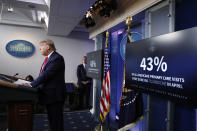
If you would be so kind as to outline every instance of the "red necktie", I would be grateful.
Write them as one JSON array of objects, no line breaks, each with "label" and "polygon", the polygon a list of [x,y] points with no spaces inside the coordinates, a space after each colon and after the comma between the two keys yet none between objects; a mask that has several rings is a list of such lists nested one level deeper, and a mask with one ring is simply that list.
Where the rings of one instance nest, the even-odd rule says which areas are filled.
[{"label": "red necktie", "polygon": [[41,69],[40,74],[41,75],[45,65],[47,63],[48,57],[46,57],[43,64]]}]

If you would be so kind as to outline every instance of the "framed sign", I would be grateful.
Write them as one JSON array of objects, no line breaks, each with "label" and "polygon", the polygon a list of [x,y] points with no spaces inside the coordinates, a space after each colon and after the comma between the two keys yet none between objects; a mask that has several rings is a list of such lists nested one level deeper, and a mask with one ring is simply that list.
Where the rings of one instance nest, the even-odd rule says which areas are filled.
[{"label": "framed sign", "polygon": [[23,40],[15,40],[8,42],[8,44],[6,46],[6,51],[11,55],[16,57],[23,58],[29,57],[33,55],[35,51],[35,48],[33,44],[27,41]]},{"label": "framed sign", "polygon": [[197,27],[194,28],[167,34],[142,40],[127,44],[126,47],[126,87],[146,93],[154,95],[161,96],[173,100],[177,102],[183,103],[197,107],[197,94],[196,96],[197,90],[197,31]]},{"label": "framed sign", "polygon": [[103,50],[100,50],[96,51],[87,53],[87,68],[88,66],[87,71],[87,76],[92,77],[90,78],[100,79],[102,78],[103,70],[102,65],[103,67]]}]

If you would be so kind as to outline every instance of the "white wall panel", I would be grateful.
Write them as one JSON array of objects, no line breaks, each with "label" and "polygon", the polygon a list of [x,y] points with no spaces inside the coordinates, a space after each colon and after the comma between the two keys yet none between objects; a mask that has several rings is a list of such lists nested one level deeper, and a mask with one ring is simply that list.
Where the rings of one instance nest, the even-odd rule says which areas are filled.
[{"label": "white wall panel", "polygon": [[[89,40],[76,38],[49,36],[47,36],[46,32],[42,29],[37,28],[33,28],[14,26],[4,25],[0,25],[0,73],[10,75],[14,75],[15,73],[19,73],[19,77],[23,78],[29,74],[32,74],[35,79],[38,76],[42,62],[44,61],[44,57],[40,54],[39,47],[39,42],[45,39],[52,39],[55,43],[58,52],[63,55],[63,56],[65,60],[65,81],[68,82],[77,82],[76,71],[78,63],[79,65],[82,61],[82,56],[87,54],[86,53],[94,50],[94,42]],[[13,40],[25,40],[31,42],[36,48],[35,54],[33,56],[26,58],[20,58],[14,57],[7,53],[6,49],[5,48],[7,43]]]}]

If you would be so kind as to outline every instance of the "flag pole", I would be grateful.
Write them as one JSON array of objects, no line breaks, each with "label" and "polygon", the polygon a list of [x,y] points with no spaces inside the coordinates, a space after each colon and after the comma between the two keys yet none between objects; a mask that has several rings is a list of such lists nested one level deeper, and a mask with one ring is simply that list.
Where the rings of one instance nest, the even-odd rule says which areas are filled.
[{"label": "flag pole", "polygon": [[[138,93],[138,92],[128,88],[128,87],[125,86],[125,76],[126,68],[125,59],[124,62],[124,70],[123,75],[122,94],[120,95],[123,96],[123,91],[125,99],[123,103],[122,101],[122,97],[121,97],[120,102],[120,111],[121,111],[121,106],[124,111],[120,112],[123,114],[119,116],[121,116],[120,119],[122,123],[121,124],[118,131],[126,130],[135,126],[136,126],[137,122],[142,118],[143,108],[142,110],[142,105],[140,104],[142,99],[140,93]],[[126,30],[127,36],[127,44],[129,44],[133,41],[130,29],[132,18],[133,17],[127,17],[126,22],[127,27],[128,25],[128,29]],[[135,109],[139,110],[134,113],[136,114],[132,113],[132,117],[131,119],[129,118],[126,119],[122,117],[125,115],[125,114],[128,110],[133,110],[134,107]],[[129,106],[126,108],[127,105],[131,105],[130,104],[135,104],[132,106]],[[130,99],[125,100],[128,96]],[[136,104],[133,103],[138,103]],[[126,112],[125,110],[127,110]],[[128,102],[129,100],[129,103]]]},{"label": "flag pole", "polygon": [[[106,41],[108,41],[109,35],[109,31],[107,30],[105,34],[106,38]],[[104,120],[100,121],[102,122],[101,125],[101,126],[100,130],[103,131],[104,129]],[[108,42],[105,42],[105,48],[108,48]],[[108,117],[107,120],[108,118],[108,128],[109,128],[109,113],[107,117]],[[103,77],[107,77],[105,75]],[[106,78],[102,79],[104,80]],[[104,70],[105,70],[105,69],[104,68]],[[102,97],[102,96],[101,95],[101,97]]]},{"label": "flag pole", "polygon": [[[107,116],[108,118],[107,117],[108,121],[107,123],[109,124],[107,124],[108,126],[108,131],[109,129],[110,121],[109,116],[109,112]],[[106,39],[109,39],[109,30],[107,30],[106,33]],[[109,41],[105,43],[107,43],[106,48],[108,48],[108,44],[109,42]]]}]

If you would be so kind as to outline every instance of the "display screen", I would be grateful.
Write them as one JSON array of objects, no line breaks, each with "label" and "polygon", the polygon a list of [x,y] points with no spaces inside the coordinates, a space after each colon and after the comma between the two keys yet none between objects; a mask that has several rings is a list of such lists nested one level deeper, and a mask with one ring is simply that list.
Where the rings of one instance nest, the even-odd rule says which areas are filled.
[{"label": "display screen", "polygon": [[178,102],[190,105],[197,107],[197,72],[197,27],[196,27],[185,30],[146,39],[135,42],[129,43],[126,46],[126,87],[146,93],[153,95],[161,96]]},{"label": "display screen", "polygon": [[87,54],[87,68],[88,66],[87,71],[87,76],[92,77],[90,78],[100,79],[102,78],[103,68],[102,69],[103,63],[103,50],[99,50],[97,51],[92,52],[88,53]]}]

